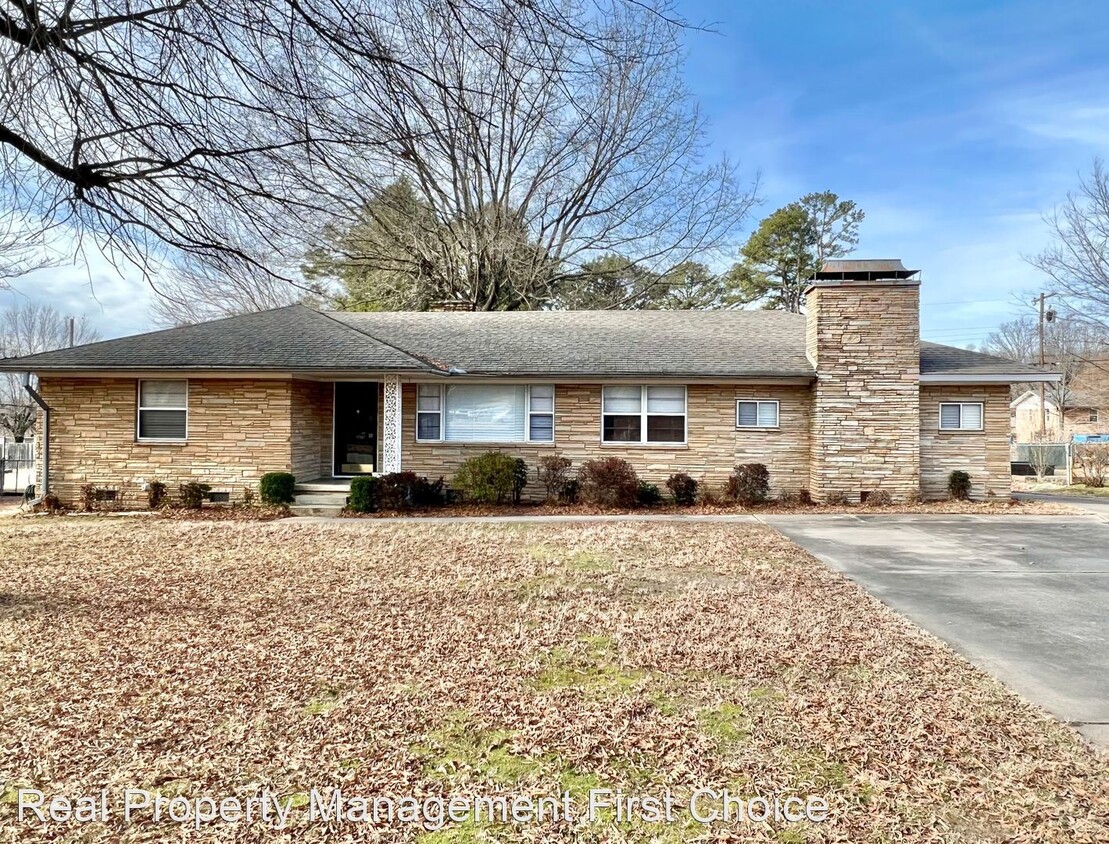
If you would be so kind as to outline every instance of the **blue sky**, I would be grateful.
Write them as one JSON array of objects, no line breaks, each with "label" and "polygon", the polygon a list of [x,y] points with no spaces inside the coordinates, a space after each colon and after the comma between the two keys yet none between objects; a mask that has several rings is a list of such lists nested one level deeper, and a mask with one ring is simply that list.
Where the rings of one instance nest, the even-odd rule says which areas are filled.
[{"label": "blue sky", "polygon": [[854,200],[866,211],[857,257],[898,257],[922,272],[922,333],[926,338],[958,345],[980,341],[995,325],[1024,311],[1018,300],[1038,290],[1043,280],[1020,257],[1040,250],[1048,240],[1042,215],[1063,199],[1097,155],[1109,155],[1109,22],[1103,4],[1084,2],[837,2],[685,0],[679,8],[689,21],[714,24],[718,34],[696,34],[689,39],[688,81],[710,119],[712,144],[763,175],[764,214],[810,191],[827,189]]},{"label": "blue sky", "polygon": [[[923,336],[956,345],[979,342],[997,323],[1020,313],[1042,279],[1020,259],[1048,242],[1042,215],[1061,201],[1096,155],[1109,155],[1109,24],[1103,5],[1090,2],[830,2],[680,0],[680,10],[691,22],[714,24],[715,33],[690,33],[687,79],[709,120],[712,149],[738,159],[749,174],[760,170],[765,201],[754,219],[810,191],[829,189],[858,202],[867,213],[857,257],[901,257],[907,265],[922,270]],[[17,292],[0,293],[0,304],[19,296],[49,299],[67,313],[89,316],[106,337],[149,329],[145,286],[134,271],[121,278],[107,263],[94,257],[88,264],[54,269],[17,282]]]}]

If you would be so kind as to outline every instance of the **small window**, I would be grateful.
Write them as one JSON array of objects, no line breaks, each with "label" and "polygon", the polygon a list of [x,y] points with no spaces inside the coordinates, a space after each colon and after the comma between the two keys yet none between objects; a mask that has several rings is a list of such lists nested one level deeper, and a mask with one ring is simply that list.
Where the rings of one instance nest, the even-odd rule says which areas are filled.
[{"label": "small window", "polygon": [[1099,422],[1099,412],[1096,408],[1090,410],[1089,415],[1088,422],[1095,423]]},{"label": "small window", "polygon": [[139,441],[184,441],[187,437],[187,416],[188,384],[187,380],[141,380],[139,384],[139,391],[137,433]]},{"label": "small window", "polygon": [[777,428],[779,424],[779,402],[775,400],[737,400],[736,428]]},{"label": "small window", "polygon": [[682,386],[621,386],[602,387],[602,441],[608,443],[684,443],[686,439],[686,388]]},{"label": "small window", "polygon": [[230,491],[214,491],[207,494],[208,501],[212,503],[230,503]]},{"label": "small window", "polygon": [[940,403],[940,430],[983,430],[983,404],[979,402],[971,402],[969,403]]},{"label": "small window", "polygon": [[529,404],[528,437],[529,441],[538,442],[554,442],[554,385],[535,385],[529,388]]},{"label": "small window", "polygon": [[427,440],[436,441],[441,439],[442,419],[442,391],[440,385],[418,385],[417,390],[417,440]]}]

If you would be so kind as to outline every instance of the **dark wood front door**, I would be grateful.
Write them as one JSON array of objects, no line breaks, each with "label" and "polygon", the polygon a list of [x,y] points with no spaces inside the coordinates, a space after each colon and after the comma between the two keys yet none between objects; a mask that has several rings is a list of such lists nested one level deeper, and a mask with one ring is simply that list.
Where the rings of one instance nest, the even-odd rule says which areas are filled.
[{"label": "dark wood front door", "polygon": [[378,382],[335,382],[334,419],[334,475],[355,475],[372,473],[376,468],[377,448]]}]

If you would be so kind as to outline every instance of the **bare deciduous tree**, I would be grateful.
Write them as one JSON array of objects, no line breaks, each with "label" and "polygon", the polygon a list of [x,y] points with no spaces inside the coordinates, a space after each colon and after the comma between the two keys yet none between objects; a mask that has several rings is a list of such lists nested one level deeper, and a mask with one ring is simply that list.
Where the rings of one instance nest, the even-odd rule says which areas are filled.
[{"label": "bare deciduous tree", "polygon": [[1104,332],[1109,332],[1109,173],[1101,159],[1095,159],[1090,176],[1081,178],[1077,190],[1069,194],[1065,202],[1046,218],[1054,243],[1038,254],[1025,259],[1050,277],[1056,289],[1065,294],[1062,304],[1075,316],[1085,321],[1098,323]]},{"label": "bare deciduous tree", "polygon": [[[579,79],[598,69],[585,63],[590,58],[625,55],[635,48],[634,35],[620,32],[617,23],[640,16],[677,26],[652,0],[608,0],[595,6],[557,0],[451,0],[130,0],[12,0],[0,8],[0,54],[4,84],[0,96],[0,184],[19,221],[33,221],[39,232],[62,226],[81,240],[90,234],[110,257],[124,256],[143,265],[184,254],[228,266],[250,266],[275,274],[305,249],[295,235],[343,218],[396,173],[392,170],[433,134],[450,134],[482,120],[517,125],[512,109],[488,106],[541,94],[492,86],[475,71],[486,61],[500,61],[506,45],[495,37],[502,29],[530,40],[512,45],[537,74],[577,49]],[[412,97],[451,107],[449,119],[432,124],[418,122]],[[442,50],[457,74],[435,74],[427,59]]]},{"label": "bare deciduous tree", "polygon": [[[1084,372],[1103,366],[1097,359],[1103,357],[1109,333],[1098,324],[1068,316],[1045,324],[1045,359],[1050,368],[1062,374],[1061,380],[1046,384],[1046,397],[1056,405],[1061,417],[1067,409],[1073,407],[1077,381]],[[981,351],[1027,364],[1039,363],[1038,319],[1028,316],[1000,324],[997,331],[991,333],[981,347]],[[1019,393],[1029,389],[1029,384],[1014,385],[1014,390]]]},{"label": "bare deciduous tree", "polygon": [[[52,306],[34,303],[27,303],[0,310],[0,357],[17,357],[67,346],[69,342],[69,320]],[[26,393],[20,373],[0,373],[0,430],[8,430],[17,441],[23,439],[35,424],[37,410]],[[83,317],[74,321],[74,343],[79,344],[99,340],[99,333]]]},{"label": "bare deciduous tree", "polygon": [[[351,177],[360,196],[387,171],[398,181],[373,196],[349,227],[330,232],[327,245],[311,256],[310,272],[346,281],[353,306],[390,308],[397,299],[410,306],[442,299],[464,301],[477,310],[545,307],[558,303],[559,287],[606,254],[616,254],[659,280],[674,267],[724,245],[739,228],[753,200],[753,187],[740,185],[734,167],[725,161],[702,167],[703,122],[681,80],[681,49],[676,25],[636,7],[617,7],[594,23],[600,44],[555,33],[538,42],[524,22],[508,15],[480,21],[462,36],[451,5],[414,19],[403,36],[403,54],[422,74],[383,74],[381,84],[364,87],[358,113],[345,116],[368,136],[390,139],[380,149],[370,150]],[[363,285],[361,291],[349,290],[352,275]]]}]

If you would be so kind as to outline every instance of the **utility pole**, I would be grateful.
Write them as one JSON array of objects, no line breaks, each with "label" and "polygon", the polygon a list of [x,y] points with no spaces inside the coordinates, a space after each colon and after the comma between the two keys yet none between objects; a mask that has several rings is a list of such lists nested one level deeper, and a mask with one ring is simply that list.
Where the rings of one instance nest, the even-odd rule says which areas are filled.
[{"label": "utility pole", "polygon": [[[1044,382],[1040,382],[1040,444],[1047,438],[1047,386]],[[1044,302],[1047,296],[1041,293],[1040,296],[1040,369],[1044,368]]]},{"label": "utility pole", "polygon": [[[1045,365],[1045,322],[1050,322],[1054,320],[1056,313],[1052,310],[1045,310],[1045,303],[1046,299],[1058,293],[1045,293],[1041,292],[1033,304],[1038,300],[1039,312],[1038,334],[1039,348],[1039,365],[1042,369]],[[1040,442],[1044,441],[1046,437],[1046,420],[1047,416],[1046,405],[1046,384],[1042,379],[1039,383],[1040,417]],[[1060,416],[1060,429],[1062,429],[1062,409],[1061,405],[1058,409]]]}]

